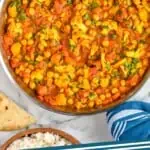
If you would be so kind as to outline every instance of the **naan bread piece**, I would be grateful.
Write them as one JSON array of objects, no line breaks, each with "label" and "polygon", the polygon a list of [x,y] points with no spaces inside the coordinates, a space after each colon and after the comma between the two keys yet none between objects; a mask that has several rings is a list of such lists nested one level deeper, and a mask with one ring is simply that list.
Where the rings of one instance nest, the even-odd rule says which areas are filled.
[{"label": "naan bread piece", "polygon": [[35,118],[29,114],[24,110],[21,108],[11,100],[5,95],[4,94],[0,92],[0,131],[8,131],[21,129],[27,127],[32,124],[36,122]]}]

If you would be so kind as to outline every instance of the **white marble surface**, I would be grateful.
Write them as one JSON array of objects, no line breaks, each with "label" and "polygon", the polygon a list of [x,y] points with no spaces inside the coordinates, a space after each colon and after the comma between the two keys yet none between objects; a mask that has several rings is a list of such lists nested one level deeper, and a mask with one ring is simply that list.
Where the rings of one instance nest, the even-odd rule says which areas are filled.
[{"label": "white marble surface", "polygon": [[[36,126],[41,126],[52,127],[60,129],[65,131],[71,134],[77,138],[77,139],[83,143],[94,142],[106,141],[110,141],[113,139],[112,138],[107,128],[106,118],[105,117],[105,113],[98,114],[90,116],[79,116],[75,117],[62,115],[50,112],[45,110],[34,104],[22,93],[17,89],[11,83],[4,72],[3,71],[2,67],[0,65],[0,91],[2,91],[18,103],[26,110],[35,116],[38,121]],[[150,80],[149,80],[134,98],[138,99],[142,99],[148,96],[150,92]],[[14,134],[20,131],[17,131],[13,132],[0,132],[0,146],[6,140]]]}]

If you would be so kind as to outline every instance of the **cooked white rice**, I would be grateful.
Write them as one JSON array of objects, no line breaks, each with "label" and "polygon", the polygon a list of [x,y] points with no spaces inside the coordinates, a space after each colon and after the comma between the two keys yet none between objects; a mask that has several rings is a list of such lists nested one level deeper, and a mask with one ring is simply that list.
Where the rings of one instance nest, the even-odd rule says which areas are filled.
[{"label": "cooked white rice", "polygon": [[47,147],[52,146],[61,146],[70,145],[71,143],[65,139],[61,137],[58,135],[53,134],[48,132],[44,133],[39,133],[33,134],[30,136],[24,137],[13,142],[7,149],[8,150],[18,150],[22,149],[35,148]]}]

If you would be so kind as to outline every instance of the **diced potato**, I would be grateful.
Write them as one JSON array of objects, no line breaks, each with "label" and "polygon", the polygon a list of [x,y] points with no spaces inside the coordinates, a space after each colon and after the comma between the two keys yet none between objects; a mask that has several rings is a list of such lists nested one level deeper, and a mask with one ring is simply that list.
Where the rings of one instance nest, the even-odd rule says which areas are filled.
[{"label": "diced potato", "polygon": [[90,101],[88,104],[89,107],[92,108],[94,107],[94,101]]},{"label": "diced potato", "polygon": [[117,88],[113,88],[112,90],[112,94],[114,94],[118,92],[118,89]]},{"label": "diced potato", "polygon": [[147,22],[148,18],[148,13],[146,9],[143,8],[139,10],[139,16],[141,20],[141,21],[146,22]]},{"label": "diced potato", "polygon": [[29,86],[31,89],[35,89],[36,88],[36,84],[32,81],[30,81]]},{"label": "diced potato", "polygon": [[119,6],[115,6],[111,8],[109,12],[111,12],[109,13],[115,15],[119,9]]},{"label": "diced potato", "polygon": [[47,77],[50,78],[52,78],[54,75],[54,73],[50,71],[47,72]]},{"label": "diced potato", "polygon": [[76,105],[75,105],[78,110],[82,108],[82,103],[79,101],[77,101]]},{"label": "diced potato", "polygon": [[108,47],[109,45],[109,41],[108,40],[104,40],[102,43],[104,47]]},{"label": "diced potato", "polygon": [[43,61],[43,56],[39,56],[41,55],[37,56],[36,61],[41,62],[39,61]]},{"label": "diced potato", "polygon": [[84,78],[88,78],[89,76],[89,69],[90,68],[86,67],[84,69]]},{"label": "diced potato", "polygon": [[125,86],[126,84],[125,80],[121,80],[120,82],[121,86]]},{"label": "diced potato", "polygon": [[89,79],[84,79],[83,82],[83,86],[81,87],[87,90],[91,89],[90,88],[90,84],[88,80]]},{"label": "diced potato", "polygon": [[59,41],[60,37],[58,30],[55,28],[53,27],[47,31],[47,33],[50,39],[55,39],[53,40]]},{"label": "diced potato", "polygon": [[136,30],[141,34],[143,32],[144,28],[144,24],[142,22],[137,25],[136,26]]},{"label": "diced potato", "polygon": [[52,54],[48,51],[44,51],[44,57],[49,58],[51,55]]},{"label": "diced potato", "polygon": [[92,83],[91,83],[93,87],[98,87],[99,85],[99,80],[100,82],[99,78],[95,77],[94,79],[93,77]]},{"label": "diced potato", "polygon": [[17,43],[14,43],[11,47],[11,51],[14,56],[18,56],[16,55],[20,54],[21,49],[21,45],[18,41]]},{"label": "diced potato", "polygon": [[9,6],[8,8],[8,12],[9,16],[15,18],[17,15],[17,10],[15,5],[13,6]]},{"label": "diced potato", "polygon": [[69,88],[68,88],[67,93],[70,97],[71,96],[75,93]]},{"label": "diced potato", "polygon": [[68,99],[68,104],[72,105],[74,103],[73,99],[69,98],[71,99]]},{"label": "diced potato", "polygon": [[35,12],[34,8],[30,7],[29,10],[30,15],[34,15],[35,13]]},{"label": "diced potato", "polygon": [[59,106],[65,106],[67,103],[67,99],[65,95],[64,94],[60,94],[56,96],[56,101]]},{"label": "diced potato", "polygon": [[25,37],[28,41],[31,37],[32,39],[33,34],[30,32],[25,34]]},{"label": "diced potato", "polygon": [[108,35],[109,31],[108,27],[107,29],[105,28],[100,32],[104,35]]},{"label": "diced potato", "polygon": [[22,24],[21,23],[17,23],[13,22],[8,25],[8,29],[9,33],[13,35],[14,37],[17,36],[17,35],[22,33],[23,32],[22,28]]},{"label": "diced potato", "polygon": [[27,39],[26,41],[25,39],[21,41],[21,44],[24,46],[28,45],[27,44]]}]

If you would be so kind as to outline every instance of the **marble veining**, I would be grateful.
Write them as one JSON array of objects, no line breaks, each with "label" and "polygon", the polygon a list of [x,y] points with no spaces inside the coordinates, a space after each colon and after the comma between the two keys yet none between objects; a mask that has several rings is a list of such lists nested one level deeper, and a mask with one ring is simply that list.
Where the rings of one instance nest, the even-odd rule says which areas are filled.
[{"label": "marble veining", "polygon": [[[37,127],[51,127],[60,129],[69,133],[76,137],[81,143],[96,142],[105,141],[109,141],[113,140],[108,130],[105,115],[105,113],[97,114],[89,116],[71,116],[63,115],[47,111],[33,103],[30,99],[28,99],[26,95],[18,90],[14,86],[9,80],[3,70],[1,66],[0,67],[0,91],[4,92],[6,95],[10,97],[17,103],[27,111],[36,117],[37,121],[37,124],[31,126],[30,128]],[[148,99],[150,95],[150,78],[147,82],[139,92],[133,97],[132,98],[140,100],[144,99]],[[19,131],[15,131],[11,132],[0,132],[0,145],[4,143],[6,140]]]}]

